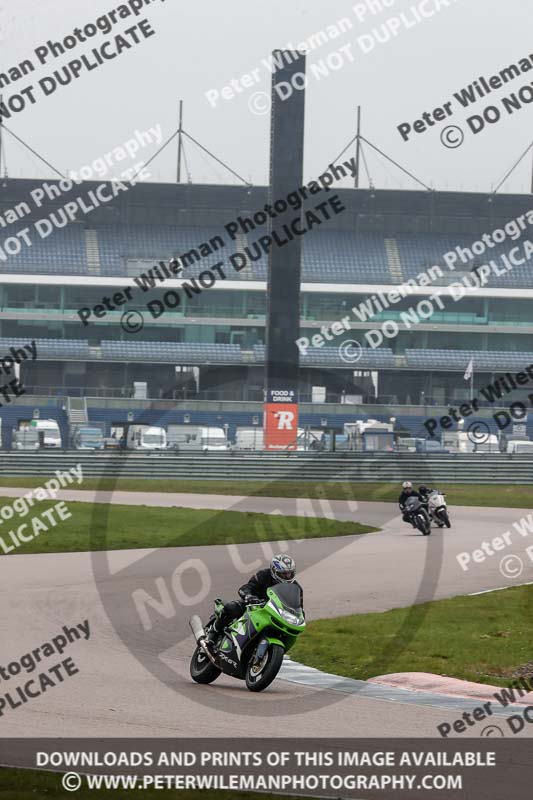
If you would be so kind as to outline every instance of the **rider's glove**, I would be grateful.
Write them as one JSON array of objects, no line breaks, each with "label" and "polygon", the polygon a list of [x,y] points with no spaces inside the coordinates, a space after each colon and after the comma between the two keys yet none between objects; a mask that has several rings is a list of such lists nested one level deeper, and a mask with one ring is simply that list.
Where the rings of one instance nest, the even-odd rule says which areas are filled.
[{"label": "rider's glove", "polygon": [[244,599],[245,604],[248,605],[259,604],[261,601],[255,596],[251,595],[247,595]]}]

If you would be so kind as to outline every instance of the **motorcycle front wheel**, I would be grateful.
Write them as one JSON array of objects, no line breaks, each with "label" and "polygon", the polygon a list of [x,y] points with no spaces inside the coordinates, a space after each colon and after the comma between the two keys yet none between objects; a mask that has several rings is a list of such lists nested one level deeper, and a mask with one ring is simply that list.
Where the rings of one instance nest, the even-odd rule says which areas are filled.
[{"label": "motorcycle front wheel", "polygon": [[281,667],[285,650],[279,645],[273,644],[269,646],[265,655],[258,664],[254,663],[254,656],[250,661],[247,668],[245,679],[247,688],[251,691],[256,692],[262,691],[270,685],[277,675]]},{"label": "motorcycle front wheel", "polygon": [[451,524],[447,510],[442,510],[440,513],[440,518],[447,528],[451,528]]},{"label": "motorcycle front wheel", "polygon": [[190,675],[195,682],[202,684],[209,684],[218,678],[221,672],[210,660],[201,646],[197,646],[190,663]]},{"label": "motorcycle front wheel", "polygon": [[415,523],[420,532],[425,536],[430,535],[431,531],[431,523],[428,517],[422,514],[417,514],[415,518]]}]

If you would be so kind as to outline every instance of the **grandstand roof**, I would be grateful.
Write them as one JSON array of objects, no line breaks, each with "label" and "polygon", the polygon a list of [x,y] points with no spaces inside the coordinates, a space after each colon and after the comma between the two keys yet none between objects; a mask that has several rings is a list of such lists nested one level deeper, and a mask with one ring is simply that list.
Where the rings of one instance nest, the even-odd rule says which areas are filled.
[{"label": "grandstand roof", "polygon": [[[90,220],[99,223],[119,222],[174,224],[179,220],[185,225],[183,215],[189,214],[188,223],[194,225],[195,212],[200,213],[204,224],[208,218],[218,222],[225,220],[228,212],[261,209],[268,200],[268,186],[253,187],[206,184],[139,183],[127,192],[120,193],[112,202],[92,212]],[[336,189],[329,192],[338,194],[350,213],[366,215],[380,214],[403,217],[416,215],[433,218],[433,223],[438,225],[438,218],[443,216],[444,232],[450,232],[449,223],[453,220],[493,221],[497,223],[520,215],[533,208],[533,197],[529,194],[498,194],[455,192],[364,189]],[[6,209],[29,199],[32,191],[42,186],[44,180],[8,179],[0,194],[0,214]],[[74,199],[83,191],[95,190],[102,182],[89,181],[56,199],[48,201],[31,216],[38,219]],[[45,180],[51,186],[60,184],[58,180]],[[335,221],[342,227],[343,214]],[[223,212],[224,216],[220,219],[218,212]]]}]

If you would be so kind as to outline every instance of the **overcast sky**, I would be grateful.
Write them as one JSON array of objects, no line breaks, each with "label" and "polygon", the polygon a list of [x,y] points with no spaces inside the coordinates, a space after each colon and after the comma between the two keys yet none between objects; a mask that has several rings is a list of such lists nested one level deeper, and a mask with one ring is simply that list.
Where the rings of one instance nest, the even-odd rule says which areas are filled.
[{"label": "overcast sky", "polygon": [[[352,29],[309,54],[307,68],[344,46],[344,66],[318,81],[310,76],[307,93],[305,174],[308,179],[324,169],[355,134],[356,105],[363,106],[363,135],[425,182],[441,190],[490,191],[532,141],[533,102],[510,116],[502,107],[501,99],[533,81],[533,69],[465,111],[452,96],[479,76],[490,77],[514,62],[533,54],[530,32],[531,12],[529,0],[460,0],[416,25],[412,7],[419,7],[421,0],[388,0],[383,12],[359,20],[351,0],[156,0],[137,18],[122,19],[109,35],[100,34],[64,56],[40,66],[33,51],[49,39],[59,40],[121,4],[115,0],[91,0],[90,4],[69,0],[0,0],[0,73],[4,73],[28,57],[37,65],[35,72],[3,89],[4,99],[40,79],[145,17],[157,34],[66,86],[61,86],[50,98],[37,91],[38,101],[5,123],[60,170],[76,169],[123,143],[137,129],[143,130],[161,124],[165,139],[177,128],[179,98],[185,101],[185,129],[255,185],[268,181],[269,115],[252,113],[250,103],[264,104],[272,80],[262,61],[275,48],[298,43],[348,17]],[[52,177],[52,173],[6,134],[7,166],[12,177]],[[404,143],[396,128],[449,101],[453,101],[453,117]],[[189,144],[185,146],[193,182],[234,183],[235,179]],[[417,188],[415,183],[368,150],[368,166],[375,185],[384,188]],[[222,100],[212,109],[205,93],[223,86],[259,68],[258,81],[232,100]],[[465,119],[490,104],[502,109],[501,120],[474,136]],[[155,181],[175,181],[176,148],[173,144],[149,169]],[[531,184],[531,153],[502,191],[528,192]],[[403,11],[411,27],[400,26],[397,37],[385,43],[375,43],[373,30],[383,37],[382,25]],[[466,134],[463,146],[446,150],[439,136],[448,123],[460,126]],[[437,0],[425,0],[425,9],[436,6]],[[155,152],[155,145],[142,151],[147,156]]]}]

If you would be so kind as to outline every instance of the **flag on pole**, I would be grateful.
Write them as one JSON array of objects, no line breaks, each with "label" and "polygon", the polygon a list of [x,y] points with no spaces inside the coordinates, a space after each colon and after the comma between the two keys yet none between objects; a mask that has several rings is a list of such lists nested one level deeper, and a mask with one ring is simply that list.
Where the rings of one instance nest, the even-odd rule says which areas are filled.
[{"label": "flag on pole", "polygon": [[474,363],[473,358],[471,358],[464,375],[464,380],[470,380],[473,374]]}]

